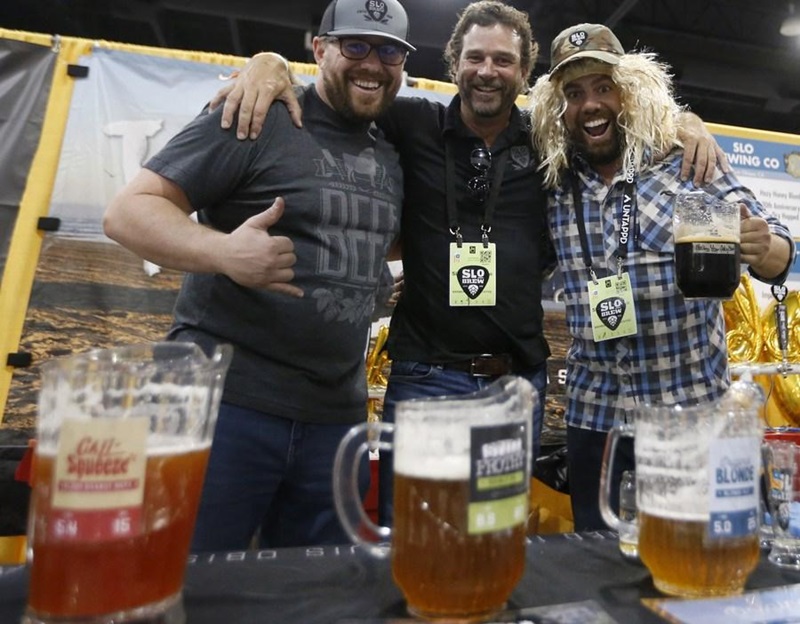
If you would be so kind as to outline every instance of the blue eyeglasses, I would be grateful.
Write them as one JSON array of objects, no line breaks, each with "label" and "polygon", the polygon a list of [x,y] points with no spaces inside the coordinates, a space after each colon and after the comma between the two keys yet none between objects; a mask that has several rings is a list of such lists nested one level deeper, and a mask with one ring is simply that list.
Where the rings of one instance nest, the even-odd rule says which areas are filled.
[{"label": "blue eyeglasses", "polygon": [[374,45],[360,39],[350,38],[338,38],[341,53],[344,57],[350,60],[362,60],[368,57],[372,50],[376,50],[379,59],[383,64],[393,66],[402,64],[407,55],[407,50],[399,44],[385,43]]}]

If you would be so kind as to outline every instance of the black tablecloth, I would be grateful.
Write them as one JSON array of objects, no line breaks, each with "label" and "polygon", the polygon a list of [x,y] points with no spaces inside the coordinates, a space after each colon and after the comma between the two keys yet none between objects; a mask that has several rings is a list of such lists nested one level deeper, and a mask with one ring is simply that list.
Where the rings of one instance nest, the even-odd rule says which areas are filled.
[{"label": "black tablecloth", "polygon": [[[187,569],[185,597],[188,624],[334,624],[343,620],[364,621],[406,617],[402,596],[392,582],[389,561],[373,559],[354,546],[327,546],[320,547],[205,554],[193,557]],[[624,560],[619,553],[616,536],[612,531],[591,533],[552,535],[533,538],[527,548],[526,573],[512,595],[508,608],[515,609],[588,600],[594,600],[620,624],[665,622],[641,604],[641,598],[661,597],[653,586],[648,572],[642,565]],[[24,606],[27,580],[27,569],[21,566],[0,568],[0,624],[17,624]],[[747,584],[747,590],[800,583],[800,572],[781,570],[769,563],[763,553],[761,562]]]}]

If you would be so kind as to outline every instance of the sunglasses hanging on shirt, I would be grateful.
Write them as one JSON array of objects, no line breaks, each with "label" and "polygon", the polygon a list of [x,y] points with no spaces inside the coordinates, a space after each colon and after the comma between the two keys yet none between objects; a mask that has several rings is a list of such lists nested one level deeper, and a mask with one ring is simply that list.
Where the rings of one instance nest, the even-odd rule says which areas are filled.
[{"label": "sunglasses hanging on shirt", "polygon": [[478,146],[470,153],[470,164],[479,174],[468,180],[467,186],[473,199],[482,203],[487,199],[491,186],[491,182],[488,175],[492,165],[492,159],[491,152],[485,146]]}]

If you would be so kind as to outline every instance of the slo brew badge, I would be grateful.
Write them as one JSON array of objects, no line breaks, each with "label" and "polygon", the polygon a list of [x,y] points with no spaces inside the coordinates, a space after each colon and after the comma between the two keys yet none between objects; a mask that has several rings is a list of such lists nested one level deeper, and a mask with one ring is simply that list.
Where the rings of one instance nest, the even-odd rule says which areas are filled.
[{"label": "slo brew badge", "polygon": [[463,243],[459,246],[456,242],[450,244],[450,285],[449,302],[450,306],[494,306],[496,302],[496,248],[494,243]]},{"label": "slo brew badge", "polygon": [[629,274],[623,274],[598,279],[597,281],[590,281],[588,285],[593,337],[596,342],[637,334],[637,327],[635,309],[631,287]]}]

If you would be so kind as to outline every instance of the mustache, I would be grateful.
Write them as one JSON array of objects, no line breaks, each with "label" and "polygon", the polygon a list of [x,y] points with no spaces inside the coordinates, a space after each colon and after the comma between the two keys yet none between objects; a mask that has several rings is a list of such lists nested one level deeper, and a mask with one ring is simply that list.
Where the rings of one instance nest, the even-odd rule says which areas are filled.
[{"label": "mustache", "polygon": [[385,72],[369,70],[358,69],[347,74],[348,78],[355,80],[363,80],[380,82],[382,83],[387,81],[387,76]]},{"label": "mustache", "polygon": [[469,81],[469,86],[473,87],[485,87],[503,89],[506,85],[502,80],[495,78],[491,79],[487,79],[476,77]]}]

